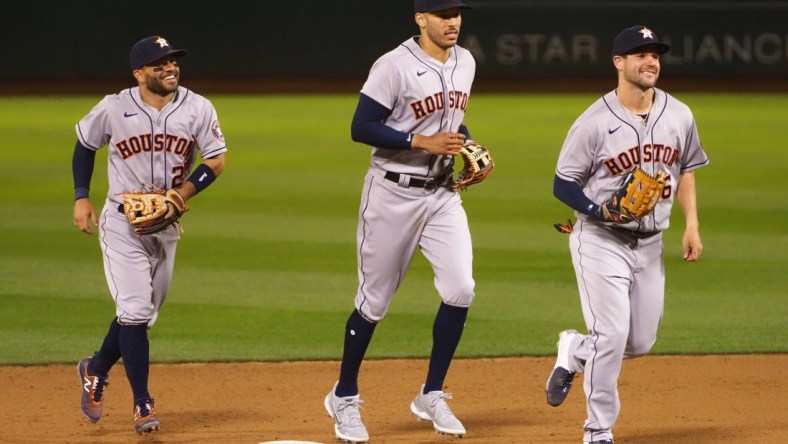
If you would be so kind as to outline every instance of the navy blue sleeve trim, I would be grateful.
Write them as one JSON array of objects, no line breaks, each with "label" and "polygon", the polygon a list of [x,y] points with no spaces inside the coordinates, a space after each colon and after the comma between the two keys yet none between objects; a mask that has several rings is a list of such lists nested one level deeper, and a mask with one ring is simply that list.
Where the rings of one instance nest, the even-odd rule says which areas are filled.
[{"label": "navy blue sleeve trim", "polygon": [[94,168],[95,158],[96,152],[84,146],[77,140],[72,159],[72,169],[75,191],[74,196],[75,200],[88,197],[91,179]]},{"label": "navy blue sleeve trim", "polygon": [[590,200],[584,193],[579,184],[573,181],[564,180],[556,175],[554,179],[554,186],[553,190],[554,196],[575,210],[600,220],[599,206]]},{"label": "navy blue sleeve trim", "polygon": [[208,152],[207,152],[203,154],[201,152],[201,156],[203,160],[205,159],[209,159],[219,155],[226,151],[226,147],[227,146],[223,146]]},{"label": "navy blue sleeve trim", "polygon": [[680,173],[684,173],[689,171],[693,171],[699,168],[708,164],[710,159],[706,159],[701,162],[700,162],[690,165],[683,166],[680,170]]},{"label": "navy blue sleeve trim", "polygon": [[394,129],[381,122],[391,115],[392,111],[368,96],[361,93],[351,126],[351,136],[353,141],[381,148],[407,150],[411,149],[412,134]]}]

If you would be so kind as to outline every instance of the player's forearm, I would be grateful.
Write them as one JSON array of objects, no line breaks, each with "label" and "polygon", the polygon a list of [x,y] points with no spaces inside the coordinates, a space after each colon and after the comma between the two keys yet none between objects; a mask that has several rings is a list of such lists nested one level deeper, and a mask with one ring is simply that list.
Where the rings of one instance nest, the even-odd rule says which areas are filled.
[{"label": "player's forearm", "polygon": [[95,160],[95,151],[86,148],[77,140],[72,159],[72,171],[74,183],[74,199],[77,200],[89,197],[89,191]]},{"label": "player's forearm", "polygon": [[685,220],[686,228],[697,228],[699,224],[697,213],[695,177],[693,172],[681,174],[677,194],[677,200]]},{"label": "player's forearm", "polygon": [[202,163],[206,165],[211,168],[217,178],[224,170],[225,166],[225,157],[224,153],[219,155],[208,159],[204,159]]},{"label": "player's forearm", "polygon": [[353,141],[380,148],[406,150],[411,149],[412,138],[412,134],[405,132],[396,130],[379,122],[368,121],[366,122],[354,122],[351,134]]},{"label": "player's forearm", "polygon": [[406,150],[411,149],[412,134],[394,129],[382,123],[387,117],[391,115],[391,110],[385,107],[368,96],[361,94],[359,100],[351,125],[351,137],[353,141],[363,143],[372,146],[381,148]]},{"label": "player's forearm", "polygon": [[561,179],[557,174],[554,178],[554,185],[553,190],[554,196],[567,205],[575,210],[601,220],[601,216],[599,210],[599,206],[588,198],[584,193],[580,185],[575,182]]}]

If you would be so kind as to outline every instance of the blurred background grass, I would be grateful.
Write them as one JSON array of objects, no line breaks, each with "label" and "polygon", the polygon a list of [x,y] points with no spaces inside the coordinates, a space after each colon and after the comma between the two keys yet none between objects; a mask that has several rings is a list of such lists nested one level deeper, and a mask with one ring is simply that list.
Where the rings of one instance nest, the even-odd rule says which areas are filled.
[{"label": "blurred background grass", "polygon": [[[344,324],[352,308],[357,283],[355,239],[359,194],[371,150],[350,140],[349,129],[357,95],[270,96],[212,96],[229,146],[226,171],[209,190],[190,201],[170,295],[151,336],[152,359],[156,362],[333,359],[341,357]],[[785,274],[788,269],[788,200],[784,195],[788,157],[783,141],[788,95],[675,94],[692,108],[711,164],[696,173],[704,254],[700,262],[688,264],[680,260],[683,221],[677,206],[665,242],[667,289],[665,315],[654,353],[771,353],[788,351],[788,297]],[[472,97],[466,122],[475,138],[491,148],[497,166],[487,182],[462,194],[474,241],[476,294],[458,356],[553,355],[558,331],[567,328],[584,329],[566,238],[553,230],[552,223],[566,220],[572,212],[552,196],[552,180],[558,152],[571,123],[598,95],[483,95]],[[74,126],[102,97],[36,98],[0,97],[0,128],[6,162],[0,188],[2,211],[0,234],[0,364],[73,362],[97,349],[115,312],[107,291],[97,239],[73,228],[71,160],[75,138]],[[432,321],[440,301],[433,286],[430,265],[417,253],[412,267],[370,346],[368,357],[421,357],[430,354]],[[106,190],[106,148],[98,153],[92,185],[92,203],[101,206]]]}]

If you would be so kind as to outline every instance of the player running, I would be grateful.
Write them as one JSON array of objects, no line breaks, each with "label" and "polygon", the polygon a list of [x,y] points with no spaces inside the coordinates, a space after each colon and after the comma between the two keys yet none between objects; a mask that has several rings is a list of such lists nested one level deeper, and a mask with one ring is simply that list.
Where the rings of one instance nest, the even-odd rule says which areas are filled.
[{"label": "player running", "polygon": [[[223,171],[226,148],[214,107],[208,100],[179,85],[180,71],[178,61],[187,51],[173,49],[167,40],[156,35],[138,41],[130,51],[130,68],[139,85],[105,97],[76,125],[77,141],[73,156],[73,171],[75,191],[74,223],[79,230],[89,234],[93,232],[89,222],[98,227],[106,279],[117,310],[99,351],[78,363],[78,370],[82,389],[81,410],[89,421],[98,422],[104,408],[104,393],[110,369],[121,357],[133,394],[134,429],[140,434],[158,430],[159,422],[148,387],[149,349],[147,329],[152,327],[165,300],[172,278],[179,228],[177,223],[155,234],[137,236],[127,220],[122,208],[122,193],[143,189],[174,189],[185,201],[206,188]],[[88,197],[96,150],[108,145],[108,168],[109,190],[99,219]],[[198,151],[203,162],[191,171]]]},{"label": "player running", "polygon": [[[570,329],[559,335],[557,360],[546,386],[548,404],[558,407],[566,398],[576,373],[583,373],[588,415],[584,425],[584,443],[613,444],[612,430],[619,412],[617,382],[623,359],[643,356],[654,344],[663,309],[665,283],[662,232],[668,228],[673,199],[677,200],[684,216],[683,257],[686,261],[698,261],[702,250],[697,213],[694,170],[709,164],[701,145],[693,116],[688,107],[655,86],[660,73],[660,56],[670,50],[648,27],[635,26],[623,30],[614,40],[612,61],[618,72],[618,87],[594,103],[571,127],[559,155],[554,184],[554,195],[574,209],[577,220],[575,227],[565,227],[570,233],[570,249],[579,289],[582,310],[588,332],[587,336]],[[599,205],[615,192],[628,172],[638,165],[650,174],[661,171],[670,176],[655,210],[641,219],[617,224],[604,217]]]},{"label": "player running", "polygon": [[339,380],[323,401],[327,412],[334,419],[336,438],[350,442],[365,442],[370,438],[359,414],[360,399],[357,381],[359,370],[377,323],[384,317],[418,247],[433,266],[436,287],[442,300],[433,327],[433,345],[426,379],[410,406],[411,413],[419,419],[430,420],[438,432],[462,437],[467,431],[446,404],[451,395],[443,392],[443,383],[461,336],[469,307],[474,297],[474,281],[472,277],[472,244],[466,215],[458,194],[450,189],[453,159],[470,135],[463,122],[475,73],[475,62],[470,53],[457,45],[462,19],[461,10],[469,7],[458,0],[415,0],[415,19],[421,35],[410,38],[375,62],[363,87],[351,128],[353,140],[374,147],[362,192],[357,235],[359,284],[354,310],[347,321]]}]

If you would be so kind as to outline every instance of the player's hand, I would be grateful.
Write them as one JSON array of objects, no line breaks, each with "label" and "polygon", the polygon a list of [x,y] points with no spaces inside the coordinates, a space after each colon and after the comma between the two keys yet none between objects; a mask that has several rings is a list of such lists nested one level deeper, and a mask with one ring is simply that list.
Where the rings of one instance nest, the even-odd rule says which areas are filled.
[{"label": "player's hand", "polygon": [[432,136],[414,135],[412,145],[412,149],[420,149],[428,152],[432,154],[445,155],[457,155],[465,142],[465,135],[460,133],[446,132],[440,132]]},{"label": "player's hand", "polygon": [[82,198],[75,201],[73,217],[74,225],[81,231],[88,234],[92,234],[94,232],[88,222],[92,220],[93,226],[97,226],[98,221],[94,207],[88,198]]},{"label": "player's hand", "polygon": [[682,256],[684,260],[690,262],[698,260],[703,249],[698,229],[697,227],[687,227],[683,235],[682,242],[682,249],[683,251]]}]

